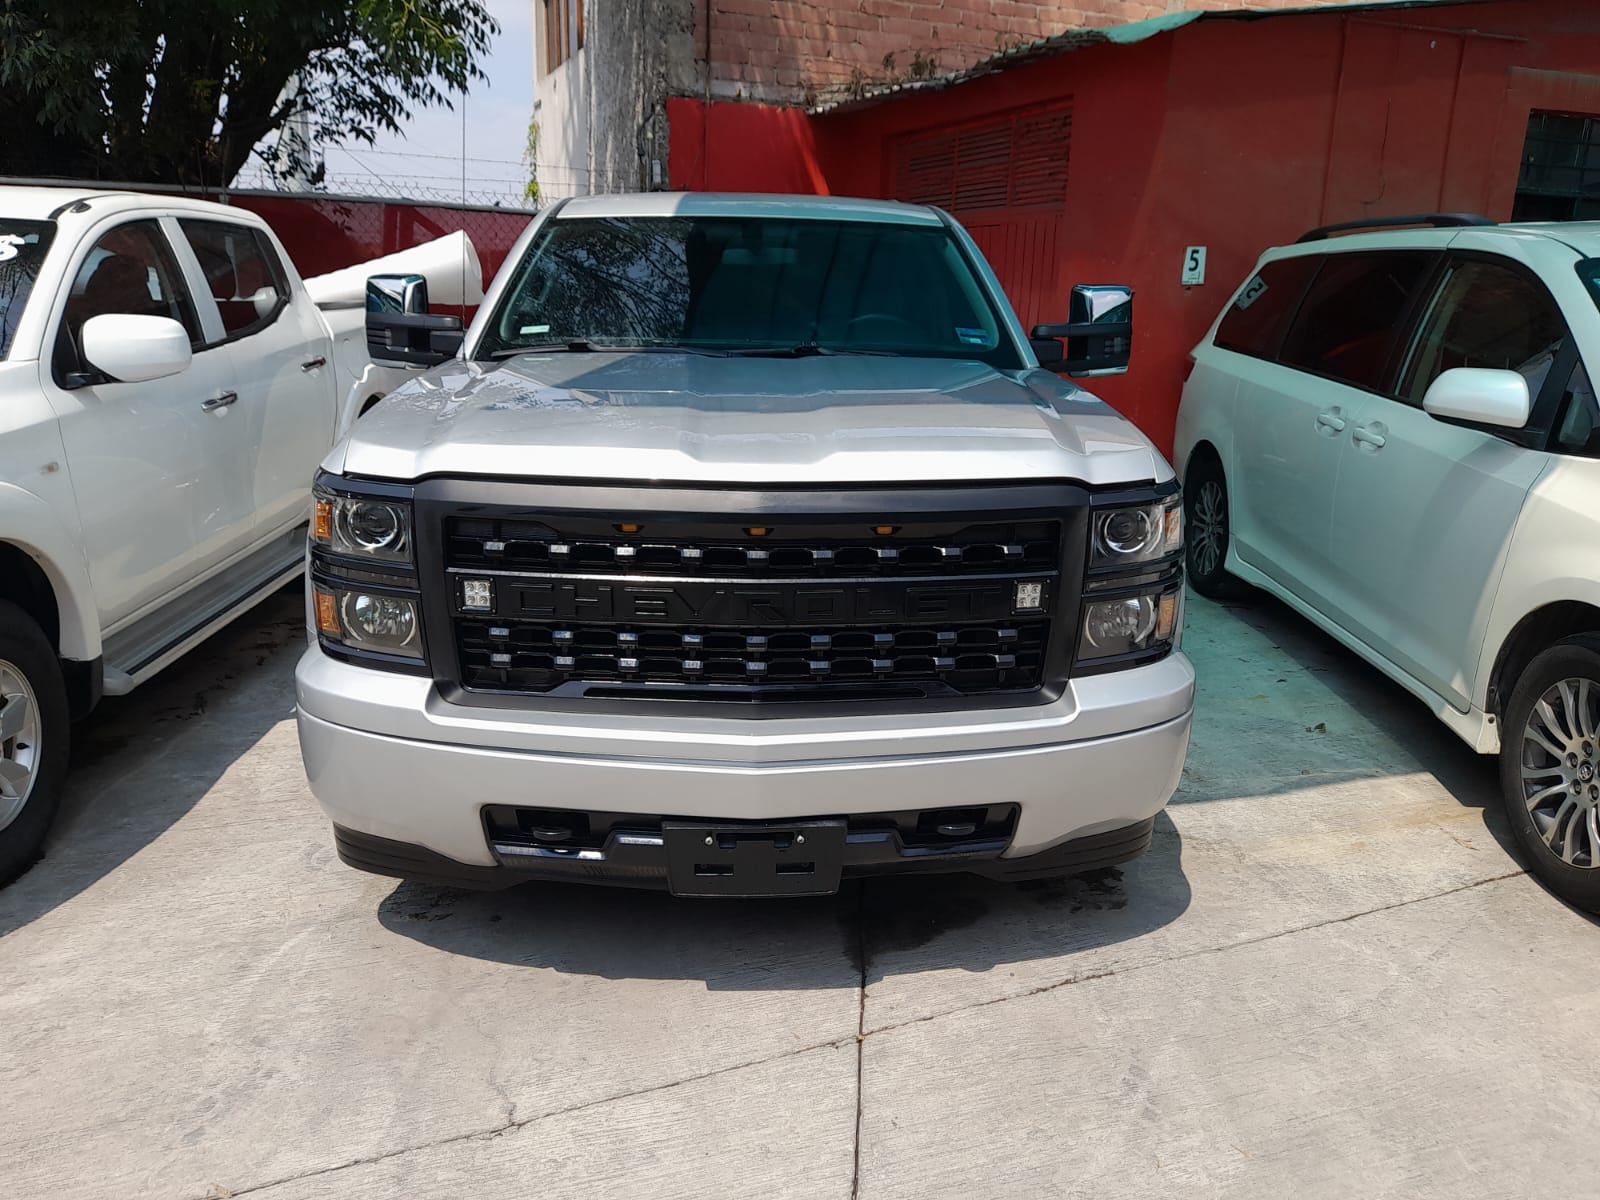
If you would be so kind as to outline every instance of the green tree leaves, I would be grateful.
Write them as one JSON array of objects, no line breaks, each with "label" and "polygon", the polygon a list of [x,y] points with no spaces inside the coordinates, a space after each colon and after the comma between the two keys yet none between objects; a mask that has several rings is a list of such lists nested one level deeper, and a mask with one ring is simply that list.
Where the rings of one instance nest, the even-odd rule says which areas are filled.
[{"label": "green tree leaves", "polygon": [[[0,169],[10,174],[57,175],[220,186],[231,182],[261,140],[301,113],[310,113],[323,140],[371,142],[417,108],[444,103],[482,73],[476,64],[499,29],[480,0],[0,0]],[[291,146],[264,154],[273,169],[294,168]]]}]

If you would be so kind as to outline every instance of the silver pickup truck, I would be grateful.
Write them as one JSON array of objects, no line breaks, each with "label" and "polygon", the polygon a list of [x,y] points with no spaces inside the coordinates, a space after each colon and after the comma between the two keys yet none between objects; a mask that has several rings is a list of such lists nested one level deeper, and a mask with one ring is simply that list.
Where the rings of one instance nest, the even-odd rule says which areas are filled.
[{"label": "silver pickup truck", "polygon": [[315,486],[308,604],[313,642],[298,668],[299,731],[307,773],[347,864],[386,875],[491,888],[536,878],[661,887],[686,896],[815,895],[864,873],[964,871],[1017,880],[1100,868],[1141,854],[1180,776],[1190,729],[1195,674],[1179,648],[1183,608],[1181,516],[1173,471],[1139,430],[1058,373],[1089,375],[1125,370],[1131,341],[1131,293],[1119,288],[1074,288],[1070,323],[1024,331],[971,237],[939,210],[860,200],[654,195],[575,199],[543,213],[512,254],[458,348],[415,277],[377,277],[369,283],[368,334],[375,360],[433,365],[380,403],[327,458]]}]

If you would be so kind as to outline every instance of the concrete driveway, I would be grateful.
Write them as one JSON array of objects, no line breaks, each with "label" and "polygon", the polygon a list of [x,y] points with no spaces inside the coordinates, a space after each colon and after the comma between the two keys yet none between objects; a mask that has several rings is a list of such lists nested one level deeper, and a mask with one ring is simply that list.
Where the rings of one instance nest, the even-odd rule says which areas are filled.
[{"label": "concrete driveway", "polygon": [[972,880],[873,881],[821,902],[715,904],[551,885],[486,896],[400,884],[344,869],[303,782],[292,719],[292,668],[301,645],[299,598],[286,593],[134,697],[109,703],[81,732],[67,810],[47,859],[0,897],[0,1197],[363,1198],[1010,1196],[1450,1197],[1591,1195],[1586,1154],[1600,1110],[1593,1031],[1600,1026],[1600,929],[1532,884],[1503,846],[1491,762],[1473,757],[1411,699],[1271,601],[1228,610],[1195,600],[1186,644],[1201,673],[1201,701],[1186,780],[1145,859],[1095,878],[1019,889]]}]

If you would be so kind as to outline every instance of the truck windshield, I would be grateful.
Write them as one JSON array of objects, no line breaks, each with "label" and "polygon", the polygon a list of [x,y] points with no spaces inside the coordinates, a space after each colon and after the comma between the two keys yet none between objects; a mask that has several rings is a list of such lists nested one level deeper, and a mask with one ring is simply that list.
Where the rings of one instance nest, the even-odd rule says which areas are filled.
[{"label": "truck windshield", "polygon": [[660,217],[553,219],[534,241],[490,323],[477,355],[485,359],[543,347],[680,348],[733,353],[861,353],[978,360],[999,367],[1021,367],[1016,349],[956,239],[942,226],[759,217]]},{"label": "truck windshield", "polygon": [[55,232],[55,222],[40,220],[20,220],[0,217],[0,360],[6,359],[10,352],[16,329]]},{"label": "truck windshield", "polygon": [[1591,258],[1578,262],[1577,269],[1580,277],[1587,286],[1591,299],[1600,308],[1600,258]]}]

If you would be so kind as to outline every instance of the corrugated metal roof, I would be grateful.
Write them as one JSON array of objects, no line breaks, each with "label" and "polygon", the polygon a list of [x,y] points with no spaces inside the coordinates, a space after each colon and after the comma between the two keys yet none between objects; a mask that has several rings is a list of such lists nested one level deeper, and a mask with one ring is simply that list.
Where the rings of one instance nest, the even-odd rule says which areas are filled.
[{"label": "corrugated metal roof", "polygon": [[870,85],[846,98],[813,106],[807,110],[811,116],[846,111],[872,105],[903,93],[940,90],[1033,62],[1097,45],[1134,44],[1198,21],[1211,19],[1256,20],[1317,14],[1455,6],[1488,3],[1494,0],[1351,0],[1296,8],[1255,9],[1189,10],[1126,25],[1070,30],[1028,44],[1005,50],[961,71],[930,79]]}]

